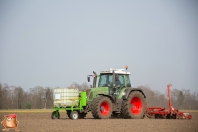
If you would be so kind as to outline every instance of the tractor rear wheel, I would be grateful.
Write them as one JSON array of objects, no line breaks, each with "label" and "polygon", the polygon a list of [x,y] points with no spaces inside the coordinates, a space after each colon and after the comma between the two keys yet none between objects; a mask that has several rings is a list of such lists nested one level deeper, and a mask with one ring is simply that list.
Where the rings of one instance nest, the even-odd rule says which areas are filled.
[{"label": "tractor rear wheel", "polygon": [[99,119],[107,119],[111,116],[112,112],[112,104],[111,100],[107,97],[103,96],[99,97],[94,101],[94,103],[92,105],[92,114],[94,118]]},{"label": "tractor rear wheel", "polygon": [[128,118],[139,119],[144,118],[144,116],[146,108],[145,105],[146,107],[146,101],[142,93],[138,91],[133,91],[135,92],[131,92],[127,99],[128,100],[123,100],[121,110],[121,116],[124,118]]}]

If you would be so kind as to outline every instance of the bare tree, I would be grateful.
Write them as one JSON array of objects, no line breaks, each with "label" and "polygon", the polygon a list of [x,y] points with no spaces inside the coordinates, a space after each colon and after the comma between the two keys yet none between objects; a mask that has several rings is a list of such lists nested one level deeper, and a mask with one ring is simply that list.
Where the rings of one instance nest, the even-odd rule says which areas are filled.
[{"label": "bare tree", "polygon": [[77,88],[81,91],[86,90],[88,88],[90,88],[88,84],[85,82],[81,84],[81,85],[75,82],[73,82],[69,87]]},{"label": "bare tree", "polygon": [[53,103],[53,94],[52,90],[48,87],[45,89],[44,98],[43,98],[45,102],[45,107],[43,108],[51,108]]},{"label": "bare tree", "polygon": [[2,95],[2,105],[4,109],[9,109],[10,108],[9,105],[10,107],[9,93],[9,88],[8,84],[5,83],[3,86]]},{"label": "bare tree", "polygon": [[88,83],[85,82],[81,84],[81,90],[87,90],[85,89],[90,88],[90,85],[89,87]]},{"label": "bare tree", "polygon": [[17,102],[17,107],[18,109],[22,109],[23,105],[22,107],[23,101],[22,103],[23,99],[23,96],[24,92],[22,88],[20,87],[16,87],[14,90],[16,102]]},{"label": "bare tree", "polygon": [[40,109],[44,107],[43,103],[44,105],[44,99],[43,101],[44,95],[44,88],[40,86],[36,86],[38,87],[35,87],[37,95],[36,103],[36,107]]},{"label": "bare tree", "polygon": [[172,89],[174,90],[171,90],[171,98],[173,106],[178,107],[178,102],[177,104],[178,97],[180,90],[176,89]]},{"label": "bare tree", "polygon": [[180,91],[177,97],[178,109],[181,105],[182,107],[182,104],[184,100],[184,96],[182,91]]}]

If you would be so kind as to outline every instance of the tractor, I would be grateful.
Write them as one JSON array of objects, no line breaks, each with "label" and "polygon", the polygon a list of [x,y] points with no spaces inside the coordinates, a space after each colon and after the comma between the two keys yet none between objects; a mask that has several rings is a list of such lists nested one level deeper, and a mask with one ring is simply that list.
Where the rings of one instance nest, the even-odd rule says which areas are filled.
[{"label": "tractor", "polygon": [[[87,98],[87,109],[85,109],[85,113],[89,111],[91,111],[94,118],[99,119],[105,119],[107,118],[120,116],[123,118],[132,118],[137,119],[144,118],[144,117],[146,110],[146,97],[144,93],[141,89],[137,88],[131,88],[130,77],[129,79],[130,72],[127,71],[128,67],[129,66],[125,66],[126,70],[122,69],[114,69],[110,68],[110,70],[106,71],[101,71],[99,76],[93,70],[93,75],[92,75],[88,75],[87,78],[88,82],[90,81],[90,77],[92,76],[93,78],[93,84],[92,88],[86,90]],[[96,87],[97,81],[97,77],[99,77],[98,82],[98,87]]]},{"label": "tractor", "polygon": [[[85,117],[87,113],[91,111],[94,118],[97,119],[119,118],[134,119],[143,119],[145,115],[146,109],[146,97],[143,91],[139,88],[133,88],[131,87],[130,78],[129,79],[130,72],[127,71],[128,67],[129,66],[125,66],[126,69],[114,69],[110,68],[110,70],[103,71],[102,70],[98,76],[95,71],[93,71],[93,75],[88,75],[87,78],[88,82],[90,82],[90,77],[94,78],[93,79],[93,85],[89,88],[84,91],[82,91],[80,95],[83,94],[84,96],[79,98],[79,106],[77,107],[73,106],[65,108],[59,107],[55,107],[54,110],[57,110],[52,113],[52,120],[56,117],[60,116],[58,112],[59,109],[65,109],[67,112],[68,117],[72,119],[84,118]],[[80,101],[83,100],[83,102]]]}]

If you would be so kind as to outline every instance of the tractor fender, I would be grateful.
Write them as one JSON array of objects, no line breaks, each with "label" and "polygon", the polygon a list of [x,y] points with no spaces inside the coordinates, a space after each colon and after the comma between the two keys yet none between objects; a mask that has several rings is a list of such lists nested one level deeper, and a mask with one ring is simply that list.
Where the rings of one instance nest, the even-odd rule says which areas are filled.
[{"label": "tractor fender", "polygon": [[143,91],[142,89],[138,88],[126,88],[125,90],[125,94],[122,98],[123,100],[124,98],[124,100],[128,98],[129,94],[134,91],[138,91],[142,93],[144,96],[145,99],[146,97],[146,96]]},{"label": "tractor fender", "polygon": [[105,96],[109,98],[110,98],[110,99],[112,102],[113,104],[115,102],[114,98],[112,96],[104,94],[97,94],[100,96]]}]

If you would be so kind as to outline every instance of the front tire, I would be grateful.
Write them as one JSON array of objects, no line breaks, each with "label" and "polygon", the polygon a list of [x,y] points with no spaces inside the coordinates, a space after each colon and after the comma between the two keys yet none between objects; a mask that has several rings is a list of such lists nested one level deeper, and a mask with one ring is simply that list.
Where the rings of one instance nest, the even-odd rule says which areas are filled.
[{"label": "front tire", "polygon": [[93,105],[92,106],[92,114],[94,118],[99,119],[109,119],[107,118],[111,117],[112,111],[112,103],[111,101],[108,97],[102,96],[100,97],[95,100]]},{"label": "front tire", "polygon": [[128,100],[123,100],[121,111],[121,116],[125,118],[139,119],[143,119],[144,117],[145,112],[146,108],[145,105],[146,107],[146,101],[142,93],[138,91],[133,91],[135,92],[131,92],[128,98],[126,99]]}]

